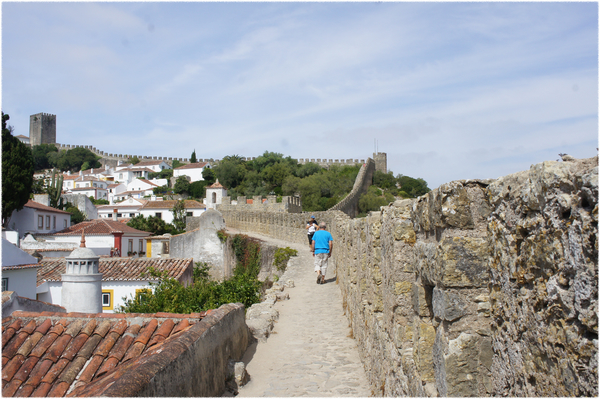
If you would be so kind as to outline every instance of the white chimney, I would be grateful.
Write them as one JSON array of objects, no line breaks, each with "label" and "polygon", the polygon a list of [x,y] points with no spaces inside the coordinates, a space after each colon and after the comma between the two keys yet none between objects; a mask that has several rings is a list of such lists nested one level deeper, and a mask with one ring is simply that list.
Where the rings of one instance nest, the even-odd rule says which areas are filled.
[{"label": "white chimney", "polygon": [[61,295],[61,305],[66,308],[67,312],[102,313],[102,275],[99,271],[99,257],[90,249],[85,247],[85,238],[82,230],[82,235],[80,247],[75,249],[66,259],[66,273],[61,275],[62,284]]},{"label": "white chimney", "polygon": [[118,221],[117,214],[118,210],[119,209],[115,208],[113,210],[113,221]]}]

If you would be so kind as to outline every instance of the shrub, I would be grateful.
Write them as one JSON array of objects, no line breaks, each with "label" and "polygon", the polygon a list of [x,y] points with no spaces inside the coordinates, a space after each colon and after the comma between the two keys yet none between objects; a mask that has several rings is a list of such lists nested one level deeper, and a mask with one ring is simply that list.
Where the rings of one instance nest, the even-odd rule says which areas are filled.
[{"label": "shrub", "polygon": [[298,252],[297,250],[288,247],[284,248],[277,248],[274,255],[274,259],[273,264],[277,269],[279,271],[284,272],[287,266],[289,259],[293,256],[297,256]]}]

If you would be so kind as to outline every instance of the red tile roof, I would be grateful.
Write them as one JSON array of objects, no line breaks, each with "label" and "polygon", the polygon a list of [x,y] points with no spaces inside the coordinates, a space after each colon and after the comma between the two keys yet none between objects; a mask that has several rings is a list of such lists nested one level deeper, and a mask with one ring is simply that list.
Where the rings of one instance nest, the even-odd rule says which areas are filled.
[{"label": "red tile roof", "polygon": [[[172,209],[177,201],[175,200],[164,200],[162,201],[149,201],[143,206],[139,209]],[[192,208],[197,209],[202,209],[207,207],[205,205],[194,200],[184,200],[185,204],[184,205],[185,209]]]},{"label": "red tile roof", "polygon": [[[192,273],[193,267],[193,258],[168,258],[164,259],[158,258],[108,258],[99,258],[99,273],[103,273],[102,281],[154,281],[154,278],[146,277],[142,277],[141,274],[147,272],[149,267],[154,267],[158,272],[167,271],[169,277],[180,281],[186,277],[186,272]],[[66,262],[65,258],[47,258],[39,262],[36,266],[40,267],[37,274],[37,286],[47,281],[60,281],[62,274],[66,273]]]},{"label": "red tile roof", "polygon": [[36,209],[49,212],[52,212],[64,214],[69,214],[69,212],[64,211],[54,208],[35,202],[32,200],[28,200],[28,202],[23,206],[30,208]]},{"label": "red tile roof", "polygon": [[223,186],[222,186],[218,180],[217,178],[217,181],[211,185],[206,188],[208,188],[212,189],[213,188],[218,188],[227,189]]},{"label": "red tile roof", "polygon": [[116,232],[121,232],[127,234],[133,234],[147,236],[151,235],[153,233],[138,230],[123,224],[109,219],[96,219],[94,220],[82,222],[50,235],[61,236],[70,236],[81,235],[83,231],[86,236],[91,235],[109,235]]},{"label": "red tile roof", "polygon": [[159,160],[155,160],[151,161],[141,161],[138,163],[133,166],[139,167],[137,166],[143,166],[158,165],[164,162],[165,161]]},{"label": "red tile roof", "polygon": [[204,168],[207,164],[207,162],[202,162],[200,163],[192,163],[175,168],[175,170],[190,169],[195,169]]},{"label": "red tile roof", "polygon": [[146,179],[136,179],[141,181],[143,182],[153,186],[158,187],[158,185]]},{"label": "red tile roof", "polygon": [[159,353],[174,341],[184,337],[191,327],[199,322],[211,311],[181,315],[167,313],[145,314],[96,314],[17,311],[2,320],[2,396],[96,396],[114,382],[109,378],[104,378],[124,368],[136,367],[149,361],[149,357]]}]

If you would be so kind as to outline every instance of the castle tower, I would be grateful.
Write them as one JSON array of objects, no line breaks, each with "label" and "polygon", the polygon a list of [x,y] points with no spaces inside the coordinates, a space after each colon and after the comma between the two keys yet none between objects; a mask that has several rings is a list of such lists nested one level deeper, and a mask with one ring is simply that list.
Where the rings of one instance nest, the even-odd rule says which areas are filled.
[{"label": "castle tower", "polygon": [[29,133],[30,145],[33,146],[41,144],[56,144],[56,115],[44,113],[38,113],[30,116],[30,126]]},{"label": "castle tower", "polygon": [[373,159],[375,162],[375,169],[376,171],[380,171],[384,173],[387,173],[387,153],[377,152],[373,154]]},{"label": "castle tower", "polygon": [[66,259],[66,273],[61,275],[62,285],[62,296],[61,305],[66,308],[66,312],[102,313],[102,275],[99,271],[99,257],[90,249],[85,247],[85,238],[83,232],[80,247],[75,249]]}]

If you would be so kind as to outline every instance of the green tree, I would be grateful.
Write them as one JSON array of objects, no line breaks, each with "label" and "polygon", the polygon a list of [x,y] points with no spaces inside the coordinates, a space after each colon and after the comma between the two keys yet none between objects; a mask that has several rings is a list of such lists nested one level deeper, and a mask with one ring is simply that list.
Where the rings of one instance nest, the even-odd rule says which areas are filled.
[{"label": "green tree", "polygon": [[52,164],[50,162],[50,154],[58,155],[58,150],[56,146],[52,144],[41,144],[32,147],[32,151],[34,164],[34,170],[39,171],[52,168]]},{"label": "green tree", "polygon": [[176,159],[172,161],[172,169],[176,169],[178,167],[184,165],[178,160]]},{"label": "green tree", "polygon": [[245,161],[243,161],[241,157],[236,155],[232,156],[228,156],[224,157],[219,164],[219,165],[214,168],[214,172],[220,183],[229,189],[237,187],[244,179],[246,172]]},{"label": "green tree", "polygon": [[188,191],[190,197],[199,199],[205,197],[206,189],[205,189],[208,184],[206,181],[198,181],[190,183]]},{"label": "green tree", "polygon": [[138,230],[150,232],[156,235],[162,235],[166,233],[174,234],[178,234],[182,232],[173,225],[167,223],[159,217],[155,216],[150,216],[146,218],[142,215],[138,215],[128,221],[127,225]]},{"label": "green tree", "polygon": [[13,211],[22,209],[29,199],[33,184],[34,163],[31,149],[11,134],[12,127],[7,127],[6,123],[9,119],[9,115],[2,112],[2,226],[7,227]]},{"label": "green tree", "polygon": [[397,178],[401,190],[405,192],[413,198],[423,195],[431,191],[427,186],[427,182],[421,178],[416,179],[411,177],[399,174]]},{"label": "green tree", "polygon": [[197,163],[197,159],[195,149],[194,149],[191,155],[190,159],[190,163]]},{"label": "green tree", "polygon": [[393,175],[393,172],[384,173],[380,171],[375,171],[373,178],[373,184],[378,187],[385,189],[391,189],[396,188],[396,179]]},{"label": "green tree", "polygon": [[177,200],[172,208],[172,212],[174,217],[173,222],[174,226],[179,230],[184,230],[186,226],[186,217],[185,200]]},{"label": "green tree", "polygon": [[49,156],[49,160],[52,166],[56,167],[63,172],[68,170],[77,172],[77,171],[81,170],[82,165],[87,162],[89,168],[99,168],[102,166],[98,160],[99,157],[89,150],[82,147],[78,147],[68,150],[63,150],[57,153],[57,155],[52,154]]},{"label": "green tree", "polygon": [[140,160],[137,156],[133,156],[133,157],[129,159],[129,162],[134,165],[139,163],[140,161]]},{"label": "green tree", "polygon": [[63,179],[64,179],[63,175],[54,168],[53,167],[51,183],[46,187],[46,191],[49,197],[50,201],[50,206],[58,209],[62,209],[63,207],[62,191]]},{"label": "green tree", "polygon": [[188,194],[189,190],[190,184],[187,178],[187,176],[179,176],[177,179],[173,188],[173,192],[177,194]]},{"label": "green tree", "polygon": [[204,181],[209,185],[213,184],[215,182],[216,178],[215,174],[211,168],[205,167],[202,172],[202,176]]},{"label": "green tree", "polygon": [[370,186],[367,191],[367,192],[361,195],[358,203],[359,217],[364,216],[367,212],[372,211],[378,211],[381,206],[385,206],[394,201],[394,196],[388,193],[386,195],[378,188],[374,186]]},{"label": "green tree", "polygon": [[77,207],[68,202],[65,207],[66,212],[72,213],[71,214],[71,223],[72,225],[80,223],[85,220],[86,220],[86,215],[80,211]]}]

